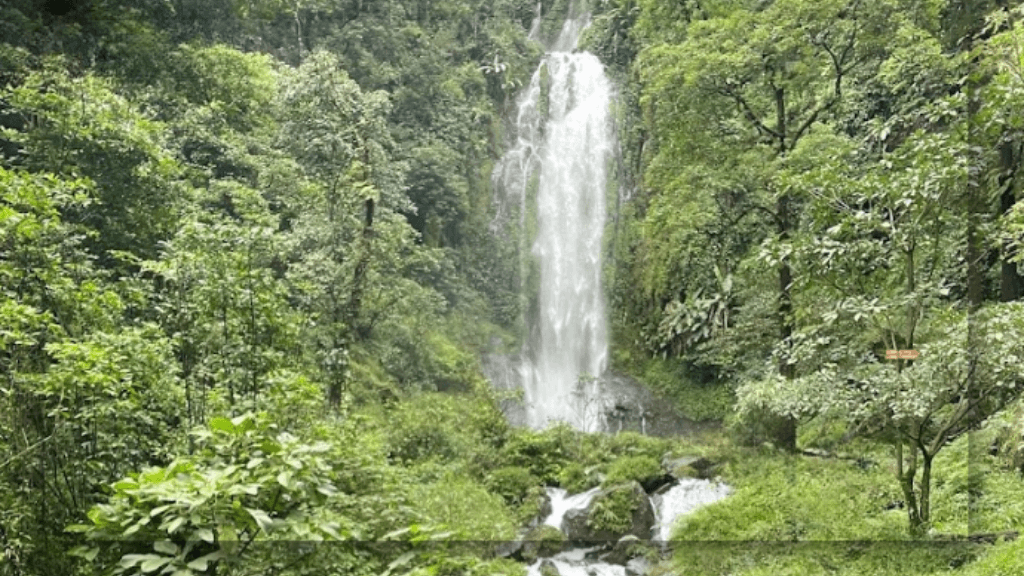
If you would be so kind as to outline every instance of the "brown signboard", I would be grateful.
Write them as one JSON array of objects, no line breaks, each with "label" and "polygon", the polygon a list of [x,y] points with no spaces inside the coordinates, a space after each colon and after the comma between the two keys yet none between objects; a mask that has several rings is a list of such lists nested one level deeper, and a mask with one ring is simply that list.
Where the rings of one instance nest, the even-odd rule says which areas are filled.
[{"label": "brown signboard", "polygon": [[904,359],[911,360],[918,358],[919,354],[918,350],[890,350],[886,350],[886,360]]}]

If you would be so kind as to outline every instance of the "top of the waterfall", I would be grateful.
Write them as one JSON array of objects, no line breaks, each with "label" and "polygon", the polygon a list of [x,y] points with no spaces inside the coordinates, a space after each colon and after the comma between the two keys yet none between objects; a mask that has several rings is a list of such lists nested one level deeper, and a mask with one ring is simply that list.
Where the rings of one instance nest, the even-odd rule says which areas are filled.
[{"label": "top of the waterfall", "polygon": [[[586,8],[586,1],[576,0],[571,4],[566,18],[557,38],[548,48],[550,52],[571,52],[576,48],[583,31],[591,24],[591,14]],[[531,28],[531,37],[534,37],[539,30],[539,25]],[[538,4],[538,17],[536,22],[539,23],[540,15]]]}]

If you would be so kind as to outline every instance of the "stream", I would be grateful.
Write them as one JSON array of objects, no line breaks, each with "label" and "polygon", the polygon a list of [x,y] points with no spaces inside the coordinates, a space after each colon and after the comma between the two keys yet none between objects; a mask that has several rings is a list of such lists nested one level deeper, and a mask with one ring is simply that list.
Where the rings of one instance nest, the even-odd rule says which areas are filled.
[{"label": "stream", "polygon": [[[650,497],[655,513],[656,523],[652,530],[651,541],[658,543],[664,548],[668,541],[672,527],[680,517],[727,497],[731,491],[730,487],[722,483],[699,479],[684,478],[679,480],[666,491]],[[604,548],[599,546],[588,548],[572,548],[548,558],[540,558],[528,567],[528,576],[542,576],[541,568],[547,563],[556,570],[560,576],[637,576],[646,574],[651,566],[642,558],[631,559],[624,566],[603,561]],[[570,495],[562,488],[548,488],[547,493],[551,500],[552,511],[542,523],[564,531],[563,521],[568,511],[576,509],[586,509],[600,491],[598,487],[580,494]]]}]

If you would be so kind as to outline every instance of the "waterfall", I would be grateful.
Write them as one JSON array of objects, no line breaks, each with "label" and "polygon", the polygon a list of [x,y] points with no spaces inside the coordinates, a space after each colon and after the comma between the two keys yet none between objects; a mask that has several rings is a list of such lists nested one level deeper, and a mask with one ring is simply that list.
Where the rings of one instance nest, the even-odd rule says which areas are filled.
[{"label": "waterfall", "polygon": [[[598,430],[603,419],[598,380],[607,367],[608,333],[601,278],[603,233],[606,221],[606,171],[615,149],[610,114],[612,87],[598,58],[590,53],[573,51],[590,18],[574,4],[561,30],[518,101],[515,128],[517,141],[494,169],[495,189],[500,192],[498,218],[508,218],[513,209],[518,211],[520,231],[536,228],[530,245],[520,247],[533,258],[532,266],[524,266],[523,277],[536,276],[524,285],[536,291],[525,299],[534,303],[525,319],[527,334],[521,369],[528,423],[537,429],[558,420],[588,431]],[[529,213],[536,213],[535,221],[528,221]]]}]

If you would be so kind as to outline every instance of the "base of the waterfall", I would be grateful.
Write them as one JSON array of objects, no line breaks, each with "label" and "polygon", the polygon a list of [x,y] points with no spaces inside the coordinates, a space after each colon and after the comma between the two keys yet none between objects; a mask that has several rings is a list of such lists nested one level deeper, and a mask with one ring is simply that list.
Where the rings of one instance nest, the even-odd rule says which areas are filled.
[{"label": "base of the waterfall", "polygon": [[[658,437],[691,436],[720,428],[720,422],[697,422],[682,415],[673,407],[673,403],[663,398],[633,378],[609,371],[599,379],[597,397],[590,399],[591,421],[598,423],[585,428],[612,433],[630,431]],[[510,424],[517,427],[529,427],[541,429],[563,422],[578,429],[584,428],[577,418],[569,417],[540,422],[533,418],[523,396],[522,362],[518,355],[512,356],[494,353],[483,356],[484,372],[501,397],[500,407]]]},{"label": "base of the waterfall", "polygon": [[649,572],[652,564],[643,558],[632,559],[624,565],[612,564],[587,558],[598,552],[601,548],[579,548],[564,552],[548,558],[539,559],[527,568],[527,576],[641,576]]},{"label": "base of the waterfall", "polygon": [[[510,556],[522,561],[529,557],[528,576],[643,576],[649,572],[652,564],[667,553],[671,530],[680,518],[728,496],[732,489],[721,482],[696,478],[675,478],[671,483],[645,495],[654,512],[654,522],[643,525],[643,533],[650,537],[641,538],[629,533],[615,539],[598,541],[577,539],[586,532],[577,521],[585,517],[588,521],[596,502],[603,493],[602,488],[594,488],[583,493],[571,495],[559,488],[547,488],[550,512],[545,517],[536,519],[534,525],[540,525],[526,535],[526,539],[509,548],[503,556]],[[556,529],[561,533],[562,541],[552,540],[544,533]],[[545,535],[541,541],[533,540],[538,535]]]}]

